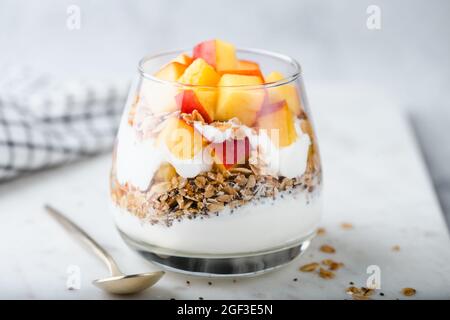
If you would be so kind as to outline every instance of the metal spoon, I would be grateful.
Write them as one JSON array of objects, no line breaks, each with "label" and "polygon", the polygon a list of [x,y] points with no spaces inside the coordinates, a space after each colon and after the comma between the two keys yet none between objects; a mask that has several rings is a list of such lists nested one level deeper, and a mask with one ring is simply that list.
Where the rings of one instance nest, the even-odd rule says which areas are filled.
[{"label": "metal spoon", "polygon": [[45,208],[52,217],[58,222],[71,234],[75,236],[84,243],[87,244],[94,253],[105,262],[110,272],[111,276],[103,279],[94,280],[93,284],[105,291],[115,294],[131,294],[139,292],[152,286],[164,275],[163,271],[145,273],[130,275],[123,274],[119,269],[116,263],[106,250],[102,247],[77,225],[55,209],[48,205],[45,205]]}]

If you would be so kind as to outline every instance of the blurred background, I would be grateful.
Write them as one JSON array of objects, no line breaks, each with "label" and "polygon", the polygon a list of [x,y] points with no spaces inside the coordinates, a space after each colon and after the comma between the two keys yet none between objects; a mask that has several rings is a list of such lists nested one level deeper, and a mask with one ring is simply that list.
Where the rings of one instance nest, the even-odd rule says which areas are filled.
[{"label": "blurred background", "polygon": [[[22,0],[0,0],[0,66],[25,66],[49,74],[59,81],[74,80],[94,80],[98,81],[131,80],[135,73],[137,61],[145,54],[175,48],[187,48],[200,41],[212,38],[222,38],[239,46],[263,48],[288,54],[296,58],[302,65],[312,110],[319,94],[327,94],[327,88],[341,91],[343,96],[358,95],[361,108],[375,108],[381,103],[401,109],[410,120],[420,144],[448,222],[450,214],[450,102],[450,2],[445,0],[345,0],[271,1],[263,0],[229,1],[134,0],[130,1],[107,0],[59,0],[26,1]],[[367,27],[367,8],[371,5],[379,6],[381,15],[380,29],[372,30]],[[80,10],[80,28],[72,29],[67,26],[68,10],[73,4]]]}]

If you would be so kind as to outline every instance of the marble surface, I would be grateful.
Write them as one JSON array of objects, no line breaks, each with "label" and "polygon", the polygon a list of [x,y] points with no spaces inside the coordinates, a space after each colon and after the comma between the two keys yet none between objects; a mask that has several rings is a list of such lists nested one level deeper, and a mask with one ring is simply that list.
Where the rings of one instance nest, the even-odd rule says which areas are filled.
[{"label": "marble surface", "polygon": [[[314,117],[318,130],[325,172],[325,209],[322,226],[326,228],[326,234],[316,238],[307,253],[280,270],[255,278],[232,280],[214,280],[168,274],[153,288],[133,298],[144,299],[222,298],[251,299],[349,299],[344,290],[353,282],[359,287],[366,284],[368,266],[375,265],[381,269],[381,291],[385,296],[374,295],[376,299],[402,299],[401,288],[410,286],[418,290],[415,298],[450,298],[450,243],[447,229],[423,161],[406,118],[386,101],[372,101],[364,108],[359,108],[367,93],[349,95],[337,88],[311,87],[308,95],[314,100]],[[31,175],[0,186],[1,237],[0,252],[0,298],[116,299],[89,284],[92,280],[106,275],[106,267],[70,237],[43,210],[43,203],[50,203],[64,212],[80,224],[111,252],[126,273],[135,273],[157,269],[126,248],[115,230],[108,209],[108,172],[111,158],[108,154],[71,165]],[[298,272],[299,266],[327,258],[343,262],[346,266],[338,271],[335,279],[325,280],[314,274]],[[81,274],[81,289],[69,291],[66,287],[69,266],[78,266]],[[336,248],[336,254],[324,254],[317,249],[323,244],[330,244]],[[353,229],[345,230],[340,226],[344,221],[353,224]],[[394,245],[400,246],[400,252],[391,250]]]}]

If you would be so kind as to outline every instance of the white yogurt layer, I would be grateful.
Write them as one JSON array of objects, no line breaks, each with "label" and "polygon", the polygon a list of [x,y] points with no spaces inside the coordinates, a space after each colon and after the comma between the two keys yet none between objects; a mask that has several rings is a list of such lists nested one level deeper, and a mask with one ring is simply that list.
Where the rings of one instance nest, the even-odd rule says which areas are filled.
[{"label": "white yogurt layer", "polygon": [[118,136],[116,160],[116,172],[117,180],[122,184],[128,182],[142,190],[147,189],[156,171],[162,163],[167,162],[173,165],[177,173],[181,176],[187,178],[195,177],[202,172],[211,170],[212,161],[209,157],[209,150],[205,148],[194,156],[194,158],[185,160],[176,158],[167,148],[165,144],[162,144],[157,148],[155,139],[148,138],[143,140],[138,139],[135,133],[135,129],[126,123],[120,128]]},{"label": "white yogurt layer", "polygon": [[[212,161],[209,147],[205,148],[196,154],[193,159],[182,160],[175,157],[167,148],[165,144],[157,145],[154,138],[138,139],[134,128],[123,120],[118,135],[117,149],[116,172],[119,183],[123,184],[127,182],[143,190],[147,189],[155,172],[163,162],[168,162],[173,165],[177,173],[184,178],[192,178],[203,172],[211,169]],[[300,176],[306,171],[307,158],[311,140],[308,134],[302,132],[298,118],[294,124],[298,137],[295,142],[286,147],[280,148],[276,147],[265,132],[257,133],[249,127],[242,126],[243,130],[249,139],[252,148],[260,150],[262,158],[267,165],[267,173],[277,176],[284,176],[290,178]],[[223,132],[212,126],[195,123],[195,127],[212,142],[220,143],[231,137],[231,129]]]},{"label": "white yogurt layer", "polygon": [[168,227],[160,224],[153,225],[134,216],[125,210],[114,206],[115,218],[118,228],[132,238],[162,248],[197,254],[223,254],[246,253],[270,249],[290,244],[311,234],[318,226],[321,214],[321,203],[319,194],[308,201],[306,192],[299,192],[294,195],[284,192],[283,198],[258,200],[249,203],[232,211],[227,207],[217,215],[209,218],[188,220],[174,221],[172,226]]},{"label": "white yogurt layer", "polygon": [[296,119],[295,128],[297,134],[297,138],[294,143],[286,147],[281,148],[277,148],[267,134],[267,132],[262,132],[257,136],[250,140],[253,147],[259,146],[262,154],[261,155],[268,166],[269,173],[290,178],[302,176],[306,169],[309,148],[311,144],[311,140],[308,134],[302,132],[300,124],[300,120]]},{"label": "white yogurt layer", "polygon": [[142,190],[146,190],[154,174],[164,160],[161,153],[152,145],[154,144],[153,140],[139,141],[135,135],[135,131],[129,124],[125,124],[120,127],[118,135],[116,155],[116,174],[118,182],[121,184],[129,183]]}]

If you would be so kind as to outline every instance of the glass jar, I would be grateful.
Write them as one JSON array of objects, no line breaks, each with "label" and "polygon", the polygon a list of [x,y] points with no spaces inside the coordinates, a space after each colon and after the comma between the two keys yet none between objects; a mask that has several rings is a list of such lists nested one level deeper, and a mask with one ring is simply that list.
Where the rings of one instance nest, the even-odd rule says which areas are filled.
[{"label": "glass jar", "polygon": [[[258,61],[262,71],[280,70],[281,74],[271,74],[265,78],[265,84],[235,86],[224,81],[218,86],[204,86],[188,85],[162,80],[152,75],[163,65],[179,55],[182,51],[169,52],[143,58],[139,64],[137,77],[131,88],[118,133],[114,152],[110,183],[111,189],[112,209],[119,232],[128,245],[147,259],[169,270],[212,276],[230,276],[256,274],[281,266],[291,261],[306,249],[315,233],[321,216],[322,173],[319,152],[305,93],[299,64],[293,59],[283,55],[261,50],[240,49],[236,51],[242,59]],[[196,108],[200,103],[206,110]]]}]

